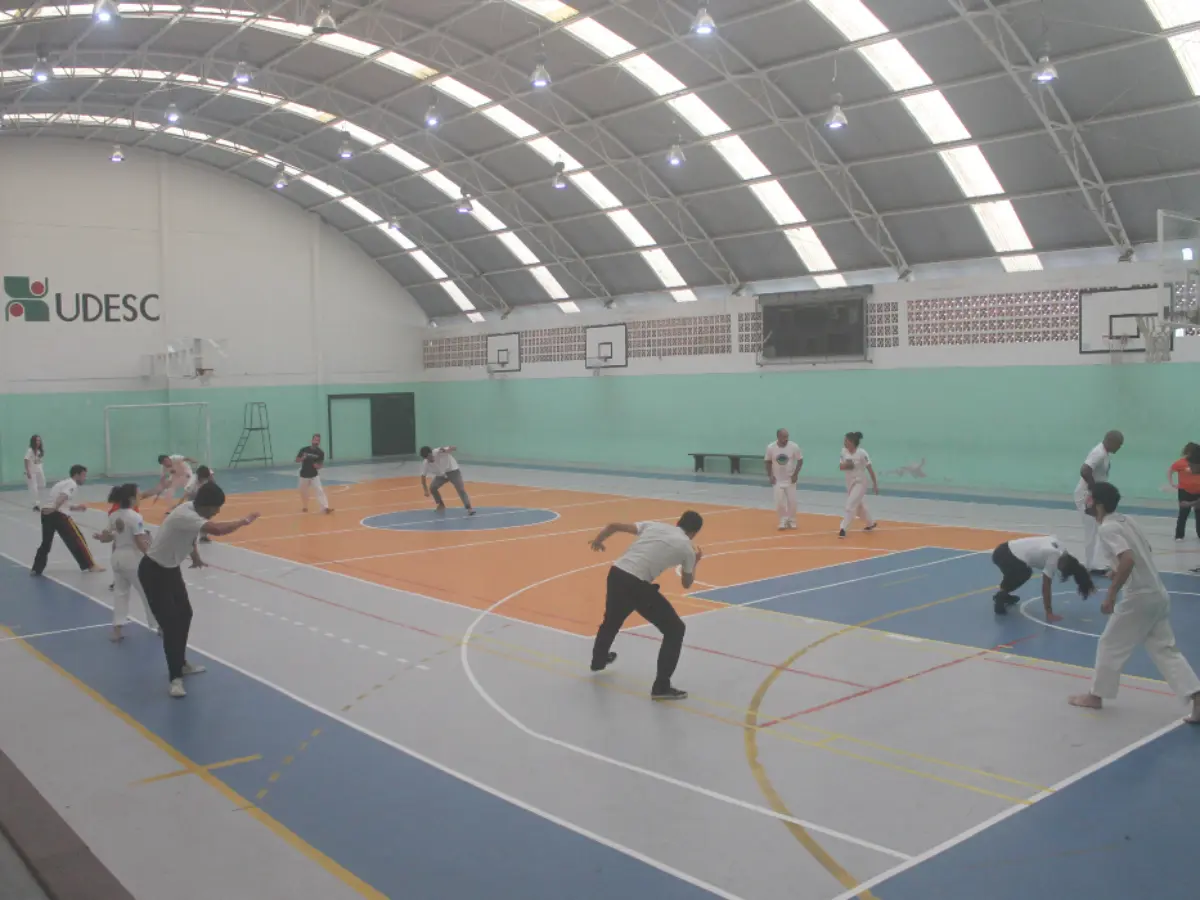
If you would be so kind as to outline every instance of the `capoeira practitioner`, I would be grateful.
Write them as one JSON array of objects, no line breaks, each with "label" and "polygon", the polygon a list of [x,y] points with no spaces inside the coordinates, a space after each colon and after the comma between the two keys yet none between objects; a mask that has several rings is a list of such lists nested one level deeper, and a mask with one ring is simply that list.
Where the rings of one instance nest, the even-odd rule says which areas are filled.
[{"label": "capoeira practitioner", "polygon": [[158,461],[161,467],[161,472],[158,490],[155,501],[165,493],[169,499],[174,499],[175,491],[179,489],[186,490],[194,475],[191,466],[200,464],[195,460],[182,455],[171,455],[163,454],[158,457]]},{"label": "capoeira practitioner", "polygon": [[1108,481],[1111,464],[1111,456],[1120,450],[1125,439],[1120,431],[1112,430],[1105,435],[1103,441],[1090,451],[1080,470],[1081,477],[1074,494],[1075,505],[1082,515],[1085,550],[1083,561],[1093,575],[1107,575],[1111,562],[1104,559],[1104,549],[1099,544],[1097,538],[1097,523],[1090,501],[1094,486]]},{"label": "capoeira practitioner", "polygon": [[790,441],[789,432],[782,428],[777,431],[777,439],[766,447],[765,466],[767,476],[773,487],[777,511],[779,515],[779,530],[793,529],[797,527],[795,519],[797,510],[796,485],[803,462],[802,452],[796,443]]}]

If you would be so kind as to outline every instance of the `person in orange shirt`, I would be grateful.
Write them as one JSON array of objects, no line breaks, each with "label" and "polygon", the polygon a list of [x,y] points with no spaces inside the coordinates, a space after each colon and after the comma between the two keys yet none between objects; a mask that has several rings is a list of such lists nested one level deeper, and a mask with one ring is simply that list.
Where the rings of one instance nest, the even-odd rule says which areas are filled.
[{"label": "person in orange shirt", "polygon": [[[1176,525],[1175,538],[1176,542],[1184,540],[1187,521],[1190,513],[1200,499],[1200,445],[1189,442],[1185,447],[1181,458],[1170,466],[1168,476],[1172,486],[1177,488],[1180,507]],[[1200,509],[1197,509],[1196,518],[1197,537],[1200,538]]]}]

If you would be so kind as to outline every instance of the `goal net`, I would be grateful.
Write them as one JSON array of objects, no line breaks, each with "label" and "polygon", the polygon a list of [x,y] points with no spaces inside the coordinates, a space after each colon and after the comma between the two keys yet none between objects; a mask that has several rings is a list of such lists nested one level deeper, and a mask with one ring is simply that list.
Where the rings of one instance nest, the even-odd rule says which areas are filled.
[{"label": "goal net", "polygon": [[160,470],[157,459],[160,454],[182,455],[211,466],[211,425],[209,404],[205,402],[152,404],[106,406],[105,411],[105,475],[111,477],[158,474]]}]

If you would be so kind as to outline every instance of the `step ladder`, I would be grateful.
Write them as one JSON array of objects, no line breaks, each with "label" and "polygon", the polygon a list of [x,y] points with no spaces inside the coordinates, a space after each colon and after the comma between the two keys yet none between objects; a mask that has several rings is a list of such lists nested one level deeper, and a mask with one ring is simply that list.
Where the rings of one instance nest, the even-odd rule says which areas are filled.
[{"label": "step ladder", "polygon": [[[229,463],[229,468],[234,468],[240,464],[260,463],[270,467],[274,464],[267,405],[265,402],[246,402],[244,408],[244,420],[242,432]],[[258,448],[254,450],[248,448],[255,434],[259,435]],[[246,456],[246,452],[260,452],[261,456]]]}]

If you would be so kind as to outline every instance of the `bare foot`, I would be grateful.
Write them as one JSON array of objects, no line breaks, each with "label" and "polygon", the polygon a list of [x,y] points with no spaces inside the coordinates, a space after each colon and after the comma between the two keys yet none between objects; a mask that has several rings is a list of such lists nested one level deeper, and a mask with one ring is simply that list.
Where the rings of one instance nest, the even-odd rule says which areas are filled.
[{"label": "bare foot", "polygon": [[119,642],[123,640],[123,636],[120,627],[114,627],[112,632],[110,636],[110,641],[115,642]]},{"label": "bare foot", "polygon": [[334,510],[333,508],[327,508],[324,510],[325,514],[331,514],[335,511]]},{"label": "bare foot", "polygon": [[94,566],[87,570],[90,574],[97,574],[105,572],[107,570],[101,566]]},{"label": "bare foot", "polygon": [[1096,695],[1090,694],[1082,694],[1069,697],[1068,701],[1070,705],[1082,708],[1091,709],[1102,709],[1102,699]]},{"label": "bare foot", "polygon": [[1193,725],[1200,725],[1200,694],[1192,696],[1192,711],[1190,715],[1184,719],[1185,723]]},{"label": "bare foot", "polygon": [[306,506],[302,508],[302,512],[305,513],[309,512],[308,511],[308,509]]},{"label": "bare foot", "polygon": [[1059,622],[1063,620],[1063,616],[1051,612],[1046,614],[1046,621],[1049,623],[1054,623]]}]

